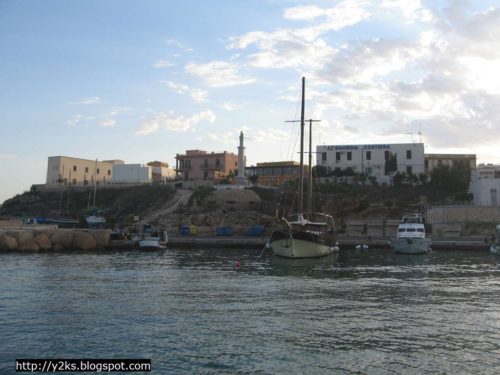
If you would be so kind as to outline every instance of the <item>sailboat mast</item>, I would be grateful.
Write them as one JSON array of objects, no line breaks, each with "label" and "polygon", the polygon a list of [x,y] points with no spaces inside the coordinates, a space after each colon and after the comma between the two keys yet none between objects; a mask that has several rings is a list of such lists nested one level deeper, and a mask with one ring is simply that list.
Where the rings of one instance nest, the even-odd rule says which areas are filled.
[{"label": "sailboat mast", "polygon": [[309,158],[308,162],[309,166],[308,184],[307,205],[307,212],[311,213],[312,211],[312,124],[313,120],[311,118],[309,121]]},{"label": "sailboat mast", "polygon": [[96,158],[94,173],[94,192],[93,203],[93,207],[95,207],[96,203],[96,195],[97,177],[97,160]]},{"label": "sailboat mast", "polygon": [[305,125],[304,121],[305,115],[305,77],[302,77],[302,89],[301,112],[301,125],[300,148],[300,160],[299,183],[299,213],[303,213],[303,203],[304,183],[303,178],[304,180],[304,170],[303,172],[304,164],[303,156],[304,152],[304,129]]}]

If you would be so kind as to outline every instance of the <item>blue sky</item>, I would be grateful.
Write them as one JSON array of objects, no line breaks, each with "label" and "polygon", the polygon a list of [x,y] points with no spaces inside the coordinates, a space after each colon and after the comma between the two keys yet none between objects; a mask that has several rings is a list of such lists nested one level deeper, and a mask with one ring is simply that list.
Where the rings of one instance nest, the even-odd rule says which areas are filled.
[{"label": "blue sky", "polygon": [[32,183],[45,183],[47,156],[63,155],[92,159],[122,159],[130,163],[145,163],[152,160],[163,160],[173,165],[175,154],[190,149],[237,152],[239,131],[245,131],[248,163],[295,159],[297,126],[285,122],[299,117],[300,77],[306,76],[306,116],[322,120],[315,128],[314,144],[391,143],[423,140],[427,152],[476,153],[480,162],[500,162],[498,129],[500,122],[500,9],[498,1],[351,0],[337,1],[295,1],[289,0],[227,1],[25,0],[0,0],[0,171],[5,178],[0,187],[0,202],[28,189]]}]

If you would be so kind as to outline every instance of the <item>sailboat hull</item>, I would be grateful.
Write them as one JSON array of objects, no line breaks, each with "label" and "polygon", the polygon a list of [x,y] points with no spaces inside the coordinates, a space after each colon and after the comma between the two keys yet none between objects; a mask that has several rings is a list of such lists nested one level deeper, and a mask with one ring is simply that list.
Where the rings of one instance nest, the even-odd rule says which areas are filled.
[{"label": "sailboat hull", "polygon": [[326,256],[338,251],[338,247],[332,244],[328,244],[320,241],[317,237],[306,232],[287,233],[282,231],[275,231],[272,235],[268,243],[268,246],[276,256],[288,258],[314,258]]}]

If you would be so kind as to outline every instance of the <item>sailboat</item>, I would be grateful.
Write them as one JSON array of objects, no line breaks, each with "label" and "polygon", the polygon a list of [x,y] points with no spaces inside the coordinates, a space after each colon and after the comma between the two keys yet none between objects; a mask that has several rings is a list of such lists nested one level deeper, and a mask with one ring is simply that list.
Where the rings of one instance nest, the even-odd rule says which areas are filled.
[{"label": "sailboat", "polygon": [[[97,158],[94,173],[94,179],[93,202],[93,207],[89,208],[87,206],[87,214],[85,218],[88,225],[92,228],[99,228],[103,226],[106,221],[102,215],[101,217],[101,212],[96,206],[96,201],[97,179],[95,173],[97,169]],[[90,195],[89,200],[88,206],[90,205]]]},{"label": "sailboat", "polygon": [[333,253],[338,250],[334,228],[334,221],[332,216],[324,213],[312,213],[312,167],[311,163],[312,147],[311,137],[312,129],[312,120],[310,120],[309,153],[309,173],[308,196],[308,211],[304,212],[303,196],[304,178],[304,132],[305,122],[304,118],[305,102],[305,79],[303,76],[302,81],[301,128],[300,151],[299,200],[299,212],[288,218],[282,216],[279,228],[273,231],[266,246],[271,249],[274,255],[287,258],[314,258],[326,256]]}]

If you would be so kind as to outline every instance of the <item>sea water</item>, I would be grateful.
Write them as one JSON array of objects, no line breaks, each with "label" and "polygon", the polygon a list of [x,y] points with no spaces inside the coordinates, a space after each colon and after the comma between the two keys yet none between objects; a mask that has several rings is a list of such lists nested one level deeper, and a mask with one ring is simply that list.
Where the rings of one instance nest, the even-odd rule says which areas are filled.
[{"label": "sea water", "polygon": [[436,251],[426,255],[394,255],[390,249],[344,250],[334,256],[313,260],[291,260],[276,258],[267,253],[258,260],[259,250],[223,249],[171,249],[155,252],[86,252],[31,254],[0,254],[0,374],[15,373],[15,358],[151,358],[152,373],[159,374],[403,374],[429,374],[500,373],[500,258],[483,251]]}]

